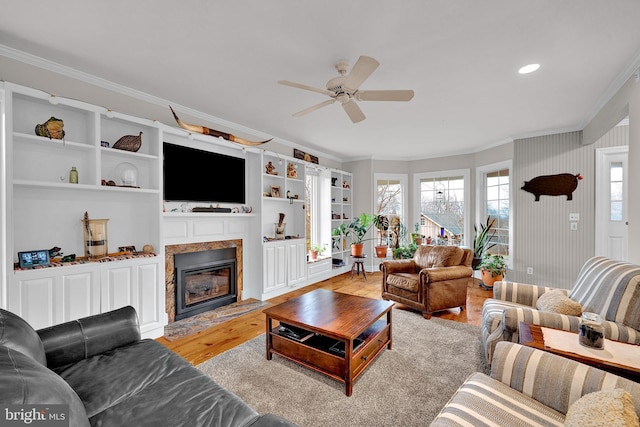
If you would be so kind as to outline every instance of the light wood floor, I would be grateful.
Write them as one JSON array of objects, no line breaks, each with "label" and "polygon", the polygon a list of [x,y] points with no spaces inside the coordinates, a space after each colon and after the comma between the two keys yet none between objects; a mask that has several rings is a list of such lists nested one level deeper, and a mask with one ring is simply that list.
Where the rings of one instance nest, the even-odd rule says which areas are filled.
[{"label": "light wood floor", "polygon": [[[183,357],[195,366],[219,354],[258,336],[265,332],[265,317],[262,310],[257,310],[189,336],[172,342],[162,337],[157,340]],[[381,299],[381,272],[367,273],[366,281],[362,276],[355,277],[351,281],[350,274],[346,273],[324,281],[293,291],[281,296],[270,299],[268,302],[274,305],[315,289],[320,288],[377,299]],[[482,305],[485,299],[492,296],[492,292],[480,288],[477,281],[470,280],[467,296],[467,306],[465,311],[454,309],[434,314],[434,317],[462,322],[480,326]],[[409,309],[397,303],[396,307],[403,309]],[[420,312],[416,312],[416,316],[421,316]]]}]

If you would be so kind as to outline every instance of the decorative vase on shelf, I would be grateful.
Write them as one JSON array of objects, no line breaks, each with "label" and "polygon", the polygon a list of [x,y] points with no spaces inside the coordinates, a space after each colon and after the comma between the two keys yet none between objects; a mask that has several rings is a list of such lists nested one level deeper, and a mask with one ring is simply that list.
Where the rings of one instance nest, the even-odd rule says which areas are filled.
[{"label": "decorative vase on shelf", "polygon": [[85,256],[90,259],[106,257],[108,253],[108,248],[107,225],[108,219],[89,219],[86,217],[82,220],[83,224],[83,230],[85,245]]},{"label": "decorative vase on shelf", "polygon": [[69,176],[69,183],[76,184],[78,184],[78,172],[75,166],[73,166],[70,171]]}]

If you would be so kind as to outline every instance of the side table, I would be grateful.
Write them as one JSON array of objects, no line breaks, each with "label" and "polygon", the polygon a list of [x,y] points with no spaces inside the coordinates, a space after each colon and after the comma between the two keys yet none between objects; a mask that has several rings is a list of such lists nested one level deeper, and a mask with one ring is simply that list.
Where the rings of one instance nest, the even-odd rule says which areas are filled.
[{"label": "side table", "polygon": [[365,261],[367,254],[362,254],[364,255],[358,256],[350,255],[353,260],[353,262],[351,272],[351,279],[353,279],[354,271],[356,272],[356,276],[359,276],[361,270],[366,281],[366,273],[364,265],[364,259]]},{"label": "side table", "polygon": [[[572,352],[546,346],[544,340],[543,332],[540,326],[523,322],[519,322],[519,343],[526,346],[535,348],[552,353],[607,371],[636,382],[640,381],[640,371],[637,367],[626,365],[623,363],[617,363],[614,356],[607,360],[600,358],[591,357]],[[578,341],[578,334],[574,332],[568,332],[564,331],[567,335],[571,335],[571,339]],[[639,347],[632,344],[618,343],[636,349]],[[608,352],[604,353],[612,355]]]}]

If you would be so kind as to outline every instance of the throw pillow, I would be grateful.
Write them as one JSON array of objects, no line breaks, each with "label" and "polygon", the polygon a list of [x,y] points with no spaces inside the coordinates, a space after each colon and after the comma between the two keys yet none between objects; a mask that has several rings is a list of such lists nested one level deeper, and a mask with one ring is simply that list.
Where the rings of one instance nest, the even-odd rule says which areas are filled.
[{"label": "throw pillow", "polygon": [[566,415],[565,423],[565,427],[593,427],[597,426],[620,427],[624,427],[639,426],[639,420],[634,408],[632,399],[628,392],[622,389],[616,389],[612,390],[603,390],[587,394],[574,402],[569,408]]},{"label": "throw pillow", "polygon": [[581,316],[582,312],[582,308],[580,304],[570,299],[562,290],[556,289],[544,293],[537,299],[536,308],[541,311],[552,312],[574,316]]}]

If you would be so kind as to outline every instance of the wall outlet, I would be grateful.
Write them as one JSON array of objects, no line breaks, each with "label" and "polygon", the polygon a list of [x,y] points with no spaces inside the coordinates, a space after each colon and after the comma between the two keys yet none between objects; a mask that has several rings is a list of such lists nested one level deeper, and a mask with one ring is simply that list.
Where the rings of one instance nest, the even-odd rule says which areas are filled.
[{"label": "wall outlet", "polygon": [[570,230],[573,231],[577,231],[578,229],[578,223],[576,222],[571,222],[570,225]]},{"label": "wall outlet", "polygon": [[527,274],[532,275],[533,273],[533,268],[531,267],[527,267]]},{"label": "wall outlet", "polygon": [[580,214],[578,213],[570,213],[569,216],[569,221],[579,221],[580,219]]}]

